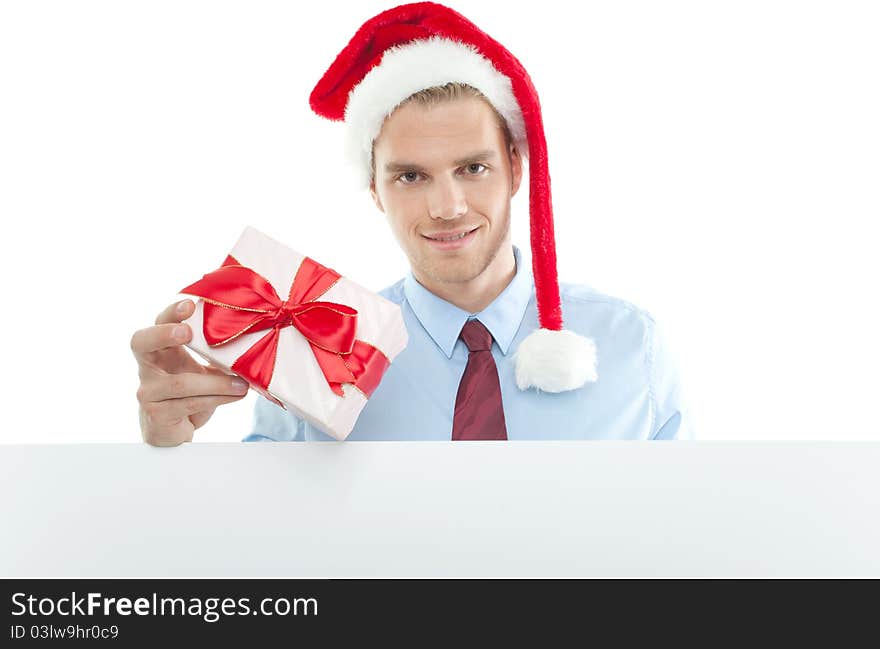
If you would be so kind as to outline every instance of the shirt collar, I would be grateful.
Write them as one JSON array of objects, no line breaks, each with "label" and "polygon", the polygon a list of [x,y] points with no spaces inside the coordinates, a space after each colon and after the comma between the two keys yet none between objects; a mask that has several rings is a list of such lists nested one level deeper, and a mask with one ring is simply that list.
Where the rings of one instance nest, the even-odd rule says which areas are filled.
[{"label": "shirt collar", "polygon": [[523,318],[532,294],[533,281],[530,269],[522,263],[522,255],[519,247],[513,246],[516,270],[515,276],[505,289],[484,310],[472,315],[432,293],[417,281],[410,269],[404,281],[404,290],[406,298],[423,327],[448,358],[452,357],[454,346],[466,321],[475,317],[489,330],[502,353],[506,355]]}]

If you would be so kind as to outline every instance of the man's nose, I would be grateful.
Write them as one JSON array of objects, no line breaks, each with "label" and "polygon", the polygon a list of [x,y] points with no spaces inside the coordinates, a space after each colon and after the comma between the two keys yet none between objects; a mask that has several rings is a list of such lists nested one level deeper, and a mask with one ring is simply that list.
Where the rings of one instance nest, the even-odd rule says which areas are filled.
[{"label": "man's nose", "polygon": [[455,179],[447,178],[438,178],[433,182],[428,194],[428,208],[430,216],[435,219],[451,220],[463,216],[468,210],[464,191]]}]

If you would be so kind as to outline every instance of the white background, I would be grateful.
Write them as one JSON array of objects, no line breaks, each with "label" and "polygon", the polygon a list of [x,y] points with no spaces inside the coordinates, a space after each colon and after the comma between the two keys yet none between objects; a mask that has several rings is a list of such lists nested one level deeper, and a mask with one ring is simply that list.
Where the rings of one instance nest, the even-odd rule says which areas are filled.
[{"label": "white background", "polygon": [[[880,43],[877,5],[869,2],[514,2],[448,1],[512,51],[528,69],[541,97],[551,161],[560,279],[587,284],[648,309],[664,328],[680,366],[700,439],[880,439],[876,410],[880,356],[875,280],[880,275],[875,230],[880,211]],[[367,193],[352,190],[347,168],[340,161],[343,127],[313,115],[307,103],[311,89],[361,23],[394,3],[362,2],[4,2],[0,7],[0,217],[2,224],[4,419],[0,442],[138,442],[137,369],[128,345],[133,331],[149,325],[180,289],[219,265],[245,225],[251,225],[376,291],[403,277],[408,265]],[[236,441],[248,432],[255,397],[220,408],[195,441]],[[513,241],[528,250],[527,187],[514,200]]]}]

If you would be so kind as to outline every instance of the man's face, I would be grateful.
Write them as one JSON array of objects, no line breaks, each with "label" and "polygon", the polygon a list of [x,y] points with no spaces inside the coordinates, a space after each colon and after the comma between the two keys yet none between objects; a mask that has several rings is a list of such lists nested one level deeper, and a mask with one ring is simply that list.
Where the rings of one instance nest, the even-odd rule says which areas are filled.
[{"label": "man's face", "polygon": [[[375,174],[371,192],[378,208],[386,214],[395,236],[408,258],[417,279],[422,282],[468,282],[481,276],[492,263],[503,245],[510,245],[510,203],[519,186],[522,173],[521,159],[515,149],[508,155],[503,133],[490,106],[479,98],[469,97],[427,107],[411,102],[397,109],[385,122],[374,144]],[[467,232],[463,239],[439,241]]]}]

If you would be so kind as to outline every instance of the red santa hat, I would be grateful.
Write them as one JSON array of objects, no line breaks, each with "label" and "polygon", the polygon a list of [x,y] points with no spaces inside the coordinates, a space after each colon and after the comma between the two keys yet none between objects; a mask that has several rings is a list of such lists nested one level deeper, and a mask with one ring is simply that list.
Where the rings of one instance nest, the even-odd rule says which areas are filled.
[{"label": "red santa hat", "polygon": [[530,237],[539,326],[522,341],[515,353],[516,381],[520,389],[536,388],[548,392],[570,391],[596,379],[596,347],[592,340],[564,329],[558,283],[547,150],[538,95],[524,66],[505,48],[462,15],[445,6],[429,1],[398,6],[383,12],[365,22],[321,78],[310,95],[310,104],[315,113],[331,120],[344,121],[347,127],[347,153],[359,171],[363,188],[370,187],[372,146],[385,120],[403,101],[420,90],[459,81],[479,90],[506,121],[517,149],[529,159]]}]

